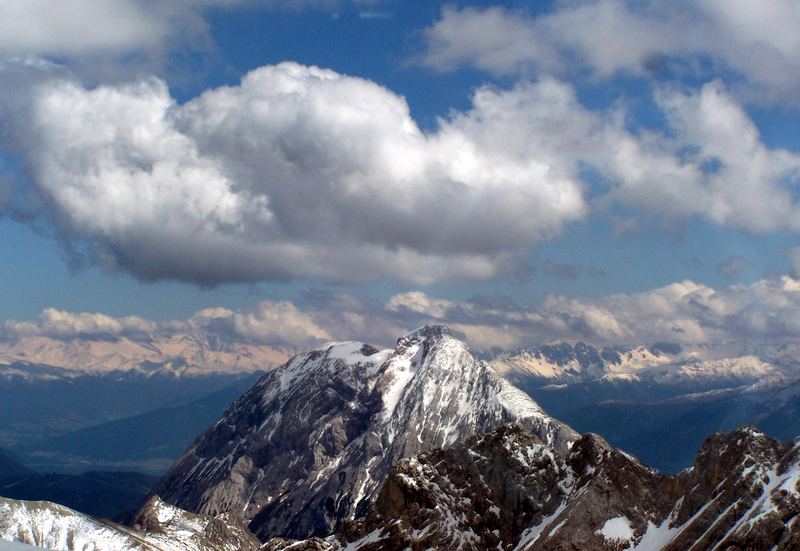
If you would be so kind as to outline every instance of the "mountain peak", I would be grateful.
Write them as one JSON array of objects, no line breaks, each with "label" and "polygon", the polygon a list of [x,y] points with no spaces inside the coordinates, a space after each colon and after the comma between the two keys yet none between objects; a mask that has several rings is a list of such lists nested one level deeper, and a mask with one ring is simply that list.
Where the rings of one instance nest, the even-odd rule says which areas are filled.
[{"label": "mountain peak", "polygon": [[266,376],[232,406],[225,415],[183,455],[153,491],[166,501],[193,512],[214,514],[231,511],[242,514],[258,537],[328,535],[370,505],[391,466],[401,459],[434,448],[451,445],[460,440],[510,422],[518,422],[555,449],[564,454],[578,435],[565,425],[548,417],[534,401],[498,376],[489,365],[472,357],[466,345],[452,336],[445,326],[424,326],[399,339],[396,349],[379,351],[355,342],[332,343],[298,355]]},{"label": "mountain peak", "polygon": [[431,338],[436,338],[446,336],[452,336],[450,329],[444,325],[433,324],[431,325],[424,325],[399,338],[397,343],[405,342],[420,341]]}]

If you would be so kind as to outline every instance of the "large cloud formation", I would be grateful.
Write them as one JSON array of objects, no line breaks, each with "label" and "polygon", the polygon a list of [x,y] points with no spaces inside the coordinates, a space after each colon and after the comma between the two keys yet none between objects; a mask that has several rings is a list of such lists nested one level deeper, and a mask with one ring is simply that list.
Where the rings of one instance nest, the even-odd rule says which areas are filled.
[{"label": "large cloud formation", "polygon": [[[373,82],[291,62],[262,68],[245,75],[240,86],[214,89],[183,105],[175,103],[162,81],[150,79],[130,84],[87,89],[69,78],[49,76],[59,68],[6,62],[5,71],[16,72],[4,87],[0,108],[7,150],[24,158],[30,183],[45,211],[72,250],[85,250],[94,261],[126,270],[143,279],[172,278],[211,286],[220,282],[315,276],[340,281],[361,281],[384,276],[415,283],[452,279],[488,278],[513,268],[513,254],[559,231],[563,224],[584,214],[585,206],[575,170],[553,158],[555,151],[540,136],[556,123],[546,109],[561,100],[559,90],[547,85],[530,87],[511,100],[526,102],[526,126],[514,123],[504,104],[510,98],[487,89],[476,94],[473,109],[441,122],[438,131],[426,135],[416,126],[405,100]],[[512,142],[505,139],[508,131],[525,132]],[[22,90],[8,90],[20,82],[35,83]]]},{"label": "large cloud formation", "polygon": [[5,337],[15,339],[34,336],[45,336],[60,339],[111,337],[145,335],[155,333],[158,329],[158,323],[135,316],[117,318],[100,313],[75,313],[46,307],[42,312],[39,320],[18,322],[11,320],[6,321],[3,327],[3,333]]},{"label": "large cloud formation", "polygon": [[666,216],[701,216],[717,224],[758,232],[800,229],[800,202],[793,187],[800,177],[800,154],[764,146],[754,123],[721,83],[714,81],[693,92],[659,88],[654,99],[669,127],[664,133],[630,131],[623,111],[594,112],[581,104],[572,86],[552,78],[520,83],[509,89],[478,88],[469,109],[440,120],[435,131],[424,133],[415,122],[404,99],[373,82],[295,63],[263,67],[245,75],[240,85],[210,90],[183,105],[176,102],[163,82],[155,78],[89,89],[72,79],[64,68],[34,60],[0,63],[0,143],[11,160],[24,168],[28,180],[19,184],[17,197],[52,223],[68,251],[113,270],[123,269],[144,280],[174,279],[211,286],[217,283],[311,277],[350,283],[386,278],[405,283],[485,279],[519,270],[530,247],[588,212],[582,172],[591,166],[609,185],[597,202],[619,202]]},{"label": "large cloud formation", "polygon": [[579,299],[556,295],[549,296],[536,308],[523,308],[512,305],[435,299],[417,291],[395,295],[386,305],[387,311],[419,318],[447,322],[478,348],[509,348],[524,344],[568,340],[582,340],[597,344],[638,344],[666,341],[694,344],[746,341],[759,342],[798,342],[800,338],[800,281],[789,276],[763,279],[751,284],[738,284],[719,290],[688,280],[643,292],[614,294],[594,299]]},{"label": "large cloud formation", "polygon": [[712,67],[716,72],[729,71],[748,82],[740,89],[749,100],[799,104],[800,62],[796,52],[800,49],[800,7],[792,0],[645,0],[581,0],[556,3],[553,9],[535,17],[498,7],[445,7],[439,20],[425,31],[427,44],[421,60],[427,66],[440,70],[452,70],[462,65],[470,65],[495,74],[509,74],[539,71],[555,74],[587,70],[595,77],[604,78],[620,72],[636,75],[648,75],[678,71],[701,75]]}]

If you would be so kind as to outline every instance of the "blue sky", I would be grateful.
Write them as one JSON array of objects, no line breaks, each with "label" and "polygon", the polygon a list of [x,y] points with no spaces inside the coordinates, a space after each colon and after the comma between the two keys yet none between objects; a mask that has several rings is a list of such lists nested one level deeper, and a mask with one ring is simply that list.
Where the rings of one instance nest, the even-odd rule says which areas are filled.
[{"label": "blue sky", "polygon": [[[260,304],[288,304],[319,322],[320,296],[345,295],[398,314],[436,317],[428,304],[444,300],[462,312],[487,301],[533,312],[553,296],[609,305],[608,295],[647,293],[687,280],[722,294],[779,280],[800,270],[797,250],[800,227],[800,58],[796,33],[800,10],[790,1],[627,2],[611,0],[572,2],[476,2],[316,1],[298,2],[79,0],[67,14],[60,3],[10,1],[0,31],[0,193],[2,319],[35,320],[45,308],[162,320],[183,319],[208,306],[248,312]],[[519,331],[519,339],[556,338],[538,327]],[[397,304],[419,292],[430,303]],[[499,323],[473,312],[475,326]]]}]

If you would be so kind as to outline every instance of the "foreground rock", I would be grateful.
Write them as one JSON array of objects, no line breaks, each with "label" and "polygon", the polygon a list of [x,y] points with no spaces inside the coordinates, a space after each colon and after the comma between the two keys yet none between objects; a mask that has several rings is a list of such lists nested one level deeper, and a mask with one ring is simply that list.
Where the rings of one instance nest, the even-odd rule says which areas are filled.
[{"label": "foreground rock", "polygon": [[396,349],[380,351],[358,342],[334,343],[294,357],[289,363],[265,376],[227,411],[225,415],[184,454],[152,492],[166,501],[193,512],[214,515],[230,511],[242,515],[259,538],[325,536],[337,530],[343,521],[363,516],[395,462],[423,451],[448,446],[477,433],[489,431],[507,422],[519,422],[561,456],[579,436],[568,427],[546,415],[531,399],[498,376],[490,366],[472,357],[465,344],[452,337],[446,327],[425,327],[399,339]]},{"label": "foreground rock", "polygon": [[65,551],[163,551],[170,550],[321,551],[480,550],[683,551],[689,549],[766,550],[789,551],[800,547],[800,444],[783,444],[749,427],[707,438],[692,468],[672,478],[642,465],[631,456],[613,448],[596,435],[588,434],[576,441],[565,457],[518,424],[509,424],[443,449],[435,449],[402,460],[390,469],[387,478],[363,517],[344,522],[336,535],[297,541],[278,537],[261,545],[230,512],[215,518],[187,513],[153,498],[144,507],[131,528],[95,520],[54,504],[0,499],[0,538]]},{"label": "foreground rock", "polygon": [[564,459],[520,426],[507,426],[444,450],[435,450],[397,463],[365,517],[346,524],[335,537],[298,541],[275,539],[263,546],[266,551],[290,549],[294,551],[355,549],[363,551],[444,549],[571,550],[666,550],[707,549],[788,550],[800,548],[800,445],[784,445],[749,427],[708,438],[693,467],[676,477],[666,477],[644,466],[595,435],[583,435]]},{"label": "foreground rock", "polygon": [[166,504],[155,498],[146,503],[135,522],[133,529],[105,521],[97,520],[62,506],[48,502],[35,502],[0,498],[0,539],[28,544],[57,551],[255,551],[260,544],[245,526],[230,517],[213,518],[206,516],[192,514]]}]

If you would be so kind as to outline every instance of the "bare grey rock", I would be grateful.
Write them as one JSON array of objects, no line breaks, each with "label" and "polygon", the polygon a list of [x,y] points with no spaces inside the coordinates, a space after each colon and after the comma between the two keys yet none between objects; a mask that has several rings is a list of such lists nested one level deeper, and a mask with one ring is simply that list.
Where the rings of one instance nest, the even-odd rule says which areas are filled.
[{"label": "bare grey rock", "polygon": [[228,410],[224,417],[194,443],[153,490],[153,494],[186,510],[213,515],[228,512],[239,514],[262,540],[277,536],[292,537],[326,536],[336,531],[344,522],[364,514],[395,462],[423,451],[454,444],[476,433],[485,432],[509,422],[519,422],[562,456],[578,435],[567,426],[549,417],[526,395],[498,376],[489,365],[474,358],[465,345],[440,326],[424,327],[399,339],[395,349],[380,351],[359,342],[332,343],[297,356],[282,367],[266,375]]},{"label": "bare grey rock", "polygon": [[334,537],[302,541],[272,540],[263,547],[268,550],[333,551],[356,549],[363,551],[482,550],[486,549],[544,551],[590,551],[718,549],[760,551],[797,549],[800,541],[800,445],[783,444],[749,427],[708,438],[693,468],[671,478],[640,464],[634,457],[613,448],[597,435],[586,434],[577,441],[564,458],[522,427],[511,424],[444,449],[438,449],[401,461],[393,469],[364,517],[345,523]]}]

